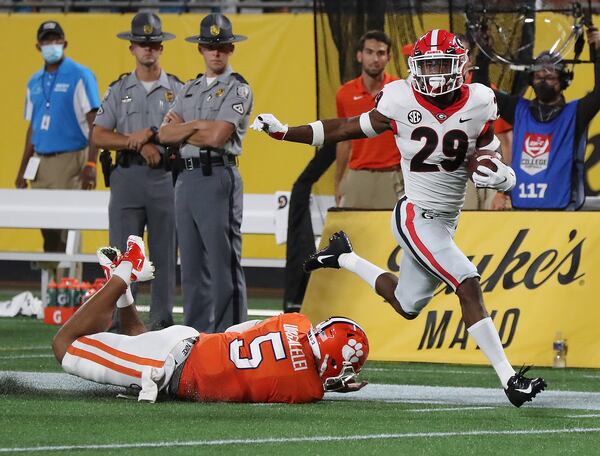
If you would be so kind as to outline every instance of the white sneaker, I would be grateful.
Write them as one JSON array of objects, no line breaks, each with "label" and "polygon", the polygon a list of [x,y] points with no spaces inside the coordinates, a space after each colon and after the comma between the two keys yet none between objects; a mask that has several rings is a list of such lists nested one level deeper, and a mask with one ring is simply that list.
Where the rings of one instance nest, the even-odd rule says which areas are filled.
[{"label": "white sneaker", "polygon": [[106,279],[109,280],[112,274],[112,270],[116,267],[120,260],[121,254],[118,248],[112,247],[100,247],[97,251],[97,255],[99,263],[104,273]]},{"label": "white sneaker", "polygon": [[132,263],[131,282],[141,282],[150,280],[154,278],[154,271],[155,269],[151,261],[146,258],[144,242],[141,237],[134,235],[129,235],[127,243],[127,250],[118,263],[125,261]]}]

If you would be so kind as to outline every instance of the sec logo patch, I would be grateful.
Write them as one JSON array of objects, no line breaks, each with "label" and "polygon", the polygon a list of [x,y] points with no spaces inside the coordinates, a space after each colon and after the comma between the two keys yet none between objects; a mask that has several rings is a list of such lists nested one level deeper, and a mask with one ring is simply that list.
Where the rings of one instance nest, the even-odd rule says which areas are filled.
[{"label": "sec logo patch", "polygon": [[422,116],[420,112],[416,110],[413,110],[408,113],[408,119],[411,124],[417,124],[422,120]]}]

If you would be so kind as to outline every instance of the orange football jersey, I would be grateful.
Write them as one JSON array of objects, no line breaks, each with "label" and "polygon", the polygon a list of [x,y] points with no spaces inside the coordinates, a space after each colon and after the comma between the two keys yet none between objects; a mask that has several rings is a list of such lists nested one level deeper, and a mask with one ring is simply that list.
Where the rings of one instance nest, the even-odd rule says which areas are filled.
[{"label": "orange football jersey", "polygon": [[318,373],[315,359],[309,343],[307,333],[311,327],[309,319],[302,314],[292,313],[270,318],[243,332],[232,332],[213,334],[201,334],[198,341],[194,346],[183,369],[177,394],[181,398],[198,401],[261,402],[306,403],[322,399],[324,392],[323,385]]}]

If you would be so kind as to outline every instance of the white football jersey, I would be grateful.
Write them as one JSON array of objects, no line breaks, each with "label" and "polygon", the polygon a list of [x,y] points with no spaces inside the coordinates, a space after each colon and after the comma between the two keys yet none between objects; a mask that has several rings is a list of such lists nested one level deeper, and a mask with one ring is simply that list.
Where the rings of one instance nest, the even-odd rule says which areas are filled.
[{"label": "white football jersey", "polygon": [[461,209],[464,203],[466,184],[468,178],[467,161],[475,149],[477,139],[487,128],[487,124],[497,118],[497,106],[495,96],[491,89],[481,84],[465,84],[460,88],[461,96],[454,104],[442,110],[430,103],[421,95],[413,91],[410,80],[397,80],[386,85],[378,97],[376,110],[392,120],[392,125],[395,131],[395,140],[400,153],[406,195],[409,200],[422,208],[445,212],[453,212]]}]

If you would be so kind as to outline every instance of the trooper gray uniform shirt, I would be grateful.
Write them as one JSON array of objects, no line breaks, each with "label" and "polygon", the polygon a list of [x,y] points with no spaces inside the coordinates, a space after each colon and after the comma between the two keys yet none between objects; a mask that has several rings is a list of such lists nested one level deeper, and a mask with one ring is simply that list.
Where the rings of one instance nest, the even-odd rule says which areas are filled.
[{"label": "trooper gray uniform shirt", "polygon": [[[150,257],[156,268],[151,290],[150,323],[152,327],[159,327],[171,323],[176,269],[176,250],[173,183],[171,172],[165,170],[163,166],[151,169],[140,154],[134,151],[117,152],[117,165],[110,175],[109,236],[111,244],[125,252],[127,239],[130,234],[143,235],[144,227],[148,227],[148,244]],[[125,134],[153,126],[159,127],[183,84],[178,78],[162,71],[160,77],[148,91],[137,78],[134,72],[124,75],[109,86],[95,121],[95,125]],[[156,146],[163,152],[162,146]]]},{"label": "trooper gray uniform shirt", "polygon": [[245,279],[241,264],[241,231],[243,195],[242,183],[235,157],[241,153],[241,143],[247,129],[253,102],[251,90],[244,78],[228,69],[208,85],[205,75],[187,82],[177,97],[173,109],[184,121],[199,120],[216,120],[229,122],[236,128],[222,149],[217,150],[185,144],[181,148],[184,168],[178,176],[175,191],[177,233],[180,249],[182,289],[185,323],[201,332],[222,332],[229,326],[247,320],[247,309]]}]

